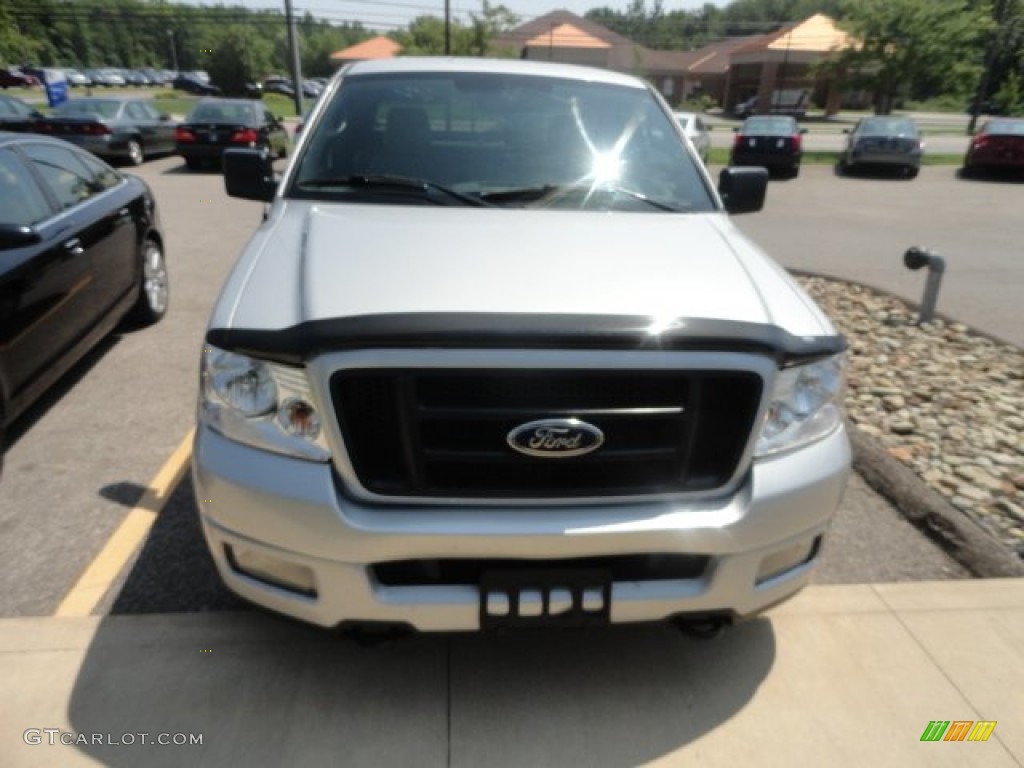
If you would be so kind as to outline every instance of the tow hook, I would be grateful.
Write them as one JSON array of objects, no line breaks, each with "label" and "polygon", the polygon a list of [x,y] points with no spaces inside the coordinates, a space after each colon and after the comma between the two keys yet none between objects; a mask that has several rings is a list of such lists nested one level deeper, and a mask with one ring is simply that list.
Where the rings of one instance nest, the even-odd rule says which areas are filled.
[{"label": "tow hook", "polygon": [[731,624],[730,618],[722,616],[709,616],[696,618],[677,618],[674,623],[681,633],[691,638],[701,640],[712,640],[722,636]]}]

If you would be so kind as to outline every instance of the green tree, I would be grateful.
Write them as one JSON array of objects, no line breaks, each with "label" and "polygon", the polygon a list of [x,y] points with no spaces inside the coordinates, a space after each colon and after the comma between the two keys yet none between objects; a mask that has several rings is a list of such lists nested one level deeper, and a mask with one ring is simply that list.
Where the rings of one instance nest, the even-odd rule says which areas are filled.
[{"label": "green tree", "polygon": [[873,91],[876,114],[889,114],[896,97],[910,94],[919,95],[942,93],[964,93],[977,79],[983,57],[982,40],[992,23],[987,9],[967,0],[848,0],[843,7],[844,13],[838,24],[857,42],[833,58],[829,65],[847,74],[847,83]]},{"label": "green tree", "polygon": [[226,95],[244,95],[245,85],[258,79],[272,68],[272,45],[248,26],[234,25],[224,28],[210,35],[206,67],[212,81],[220,86]]},{"label": "green tree", "polygon": [[470,38],[469,43],[472,54],[478,56],[493,55],[499,52],[491,50],[491,42],[493,38],[514,28],[519,22],[519,17],[503,5],[493,5],[487,0],[483,0],[480,14],[471,13]]}]

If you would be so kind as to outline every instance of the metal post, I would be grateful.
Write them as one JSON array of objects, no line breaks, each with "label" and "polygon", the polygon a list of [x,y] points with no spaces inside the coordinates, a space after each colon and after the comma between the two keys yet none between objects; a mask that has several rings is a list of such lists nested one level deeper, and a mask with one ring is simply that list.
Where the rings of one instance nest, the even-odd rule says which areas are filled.
[{"label": "metal post", "polygon": [[303,113],[302,78],[299,50],[291,0],[285,0],[285,4],[287,31],[290,60],[290,72],[294,87],[294,101],[297,116],[301,117]]},{"label": "metal post", "polygon": [[908,269],[917,270],[927,266],[929,271],[924,292],[919,311],[918,324],[930,322],[934,318],[938,295],[945,269],[945,261],[941,256],[921,247],[912,247],[904,253],[904,264]]},{"label": "metal post", "polygon": [[445,0],[444,9],[444,49],[445,55],[451,55],[450,22],[450,0]]}]

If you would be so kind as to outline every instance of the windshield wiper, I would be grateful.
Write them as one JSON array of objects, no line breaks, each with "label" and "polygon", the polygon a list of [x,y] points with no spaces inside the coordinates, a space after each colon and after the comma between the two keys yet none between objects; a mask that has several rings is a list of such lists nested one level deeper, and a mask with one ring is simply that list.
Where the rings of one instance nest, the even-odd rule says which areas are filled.
[{"label": "windshield wiper", "polygon": [[298,181],[295,186],[302,188],[352,187],[357,188],[394,188],[402,190],[417,191],[430,196],[434,193],[441,193],[467,205],[479,207],[493,207],[490,203],[478,197],[465,194],[428,180],[394,175],[376,174],[357,174],[348,176],[324,177]]},{"label": "windshield wiper", "polygon": [[593,186],[585,182],[580,182],[562,185],[550,184],[480,193],[480,199],[489,203],[513,202],[542,200],[549,197],[556,197],[567,192],[574,191],[589,190],[621,194],[639,201],[659,210],[677,213],[685,212],[680,207],[651,198],[641,192],[614,185],[599,185]]}]

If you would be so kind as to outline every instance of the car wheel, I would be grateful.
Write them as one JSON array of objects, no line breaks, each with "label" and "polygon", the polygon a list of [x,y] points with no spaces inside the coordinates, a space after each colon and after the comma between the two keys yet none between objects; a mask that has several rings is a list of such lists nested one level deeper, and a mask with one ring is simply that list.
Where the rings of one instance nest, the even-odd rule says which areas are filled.
[{"label": "car wheel", "polygon": [[906,175],[908,179],[915,179],[919,174],[919,168],[911,166],[906,168]]},{"label": "car wheel", "polygon": [[140,326],[151,325],[161,320],[167,311],[169,299],[169,287],[168,274],[163,249],[154,239],[145,239],[140,250],[140,277],[138,285],[138,298],[129,315],[132,322]]},{"label": "car wheel", "polygon": [[188,169],[192,170],[196,170],[200,168],[202,164],[200,160],[196,158],[185,158],[185,164]]},{"label": "car wheel", "polygon": [[145,157],[142,144],[137,139],[133,139],[128,142],[127,149],[127,158],[129,163],[134,166],[140,166],[144,161]]}]

